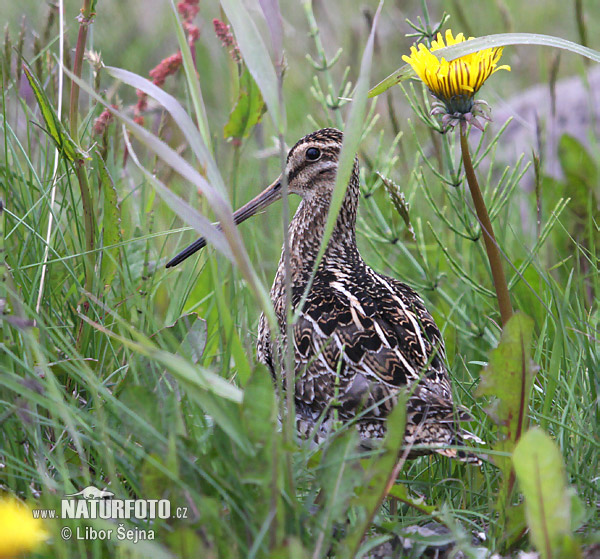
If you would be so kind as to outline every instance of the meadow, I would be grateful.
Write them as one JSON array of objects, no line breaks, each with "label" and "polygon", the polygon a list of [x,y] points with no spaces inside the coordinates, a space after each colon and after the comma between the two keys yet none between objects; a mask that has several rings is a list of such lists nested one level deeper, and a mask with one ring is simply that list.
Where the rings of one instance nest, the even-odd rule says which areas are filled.
[{"label": "meadow", "polygon": [[[222,558],[417,557],[518,557],[526,551],[543,558],[600,557],[599,258],[600,176],[598,71],[600,4],[592,0],[556,3],[509,0],[387,2],[343,0],[180,2],[65,2],[63,45],[57,6],[26,0],[1,7],[7,21],[2,49],[0,296],[0,557],[193,557]],[[255,354],[260,312],[273,312],[268,297],[288,223],[300,200],[290,196],[224,237],[208,227],[258,194],[280,174],[286,152],[303,135],[330,125],[344,130],[346,154],[357,153],[361,165],[357,239],[362,256],[373,269],[405,282],[420,294],[443,334],[455,400],[474,416],[467,428],[485,442],[474,450],[484,459],[480,467],[437,455],[403,460],[404,409],[399,404],[382,448],[361,453],[354,430],[345,425],[319,447],[298,439],[285,418],[289,403]],[[376,96],[373,87],[401,68],[415,40],[427,44],[445,29],[475,37],[511,33],[539,33],[536,47],[521,38],[504,48],[501,62],[512,69],[495,73],[476,96],[490,103],[492,121],[482,131],[466,126],[473,165],[494,229],[514,315],[506,323],[469,187],[458,126],[450,130],[431,112],[434,99],[419,79],[402,79]],[[31,509],[60,510],[63,498],[91,486],[111,492],[117,500],[161,499],[171,502],[171,516],[150,521],[76,518],[32,521]],[[217,240],[175,268],[164,268],[170,258],[208,230]],[[532,86],[543,86],[533,101],[538,120],[514,108]],[[569,90],[559,84],[572,76],[579,79]],[[554,44],[540,34],[570,41]],[[101,531],[114,530],[114,537],[99,538]]]}]

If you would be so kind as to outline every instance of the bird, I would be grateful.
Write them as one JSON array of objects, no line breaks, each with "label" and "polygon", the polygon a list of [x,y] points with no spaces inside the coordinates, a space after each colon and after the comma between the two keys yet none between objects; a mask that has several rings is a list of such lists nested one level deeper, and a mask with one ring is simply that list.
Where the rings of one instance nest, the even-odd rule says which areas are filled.
[{"label": "bird", "polygon": [[[335,225],[322,258],[313,275],[313,269],[323,237],[336,178],[343,139],[343,133],[334,128],[325,128],[302,137],[289,151],[284,171],[289,193],[299,195],[302,201],[289,224],[291,307],[297,319],[291,326],[291,340],[287,340],[286,261],[283,248],[270,293],[280,332],[273,336],[264,313],[259,317],[256,358],[268,367],[275,379],[281,373],[288,342],[293,344],[296,427],[300,437],[318,444],[327,438],[338,422],[353,424],[357,430],[361,448],[373,448],[385,437],[387,418],[397,402],[400,390],[408,390],[404,444],[409,450],[408,458],[435,453],[479,464],[478,456],[464,449],[466,439],[477,440],[476,436],[461,428],[459,422],[472,420],[467,410],[454,404],[442,335],[420,296],[409,286],[394,278],[377,273],[362,258],[356,243],[356,222],[360,191],[358,157],[354,158],[353,169]],[[233,214],[237,225],[282,197],[282,178],[281,174],[269,187]],[[168,268],[175,266],[206,245],[201,237],[167,263]]]}]

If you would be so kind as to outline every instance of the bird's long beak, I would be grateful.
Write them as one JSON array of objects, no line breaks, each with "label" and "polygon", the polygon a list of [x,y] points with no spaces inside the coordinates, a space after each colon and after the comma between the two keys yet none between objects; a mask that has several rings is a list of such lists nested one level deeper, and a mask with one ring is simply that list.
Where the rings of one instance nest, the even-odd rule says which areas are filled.
[{"label": "bird's long beak", "polygon": [[[274,202],[281,198],[281,177],[280,177],[258,195],[236,211],[233,214],[234,223],[237,225],[254,215]],[[202,237],[190,245],[178,254],[166,264],[167,268],[173,267],[180,263],[195,253],[206,245],[206,240]],[[220,228],[219,224],[215,225]]]}]

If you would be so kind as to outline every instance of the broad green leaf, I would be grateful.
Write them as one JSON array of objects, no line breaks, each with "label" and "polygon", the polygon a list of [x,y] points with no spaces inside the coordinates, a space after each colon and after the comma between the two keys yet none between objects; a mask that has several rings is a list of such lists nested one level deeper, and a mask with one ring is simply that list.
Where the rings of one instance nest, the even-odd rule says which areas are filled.
[{"label": "broad green leaf", "polygon": [[[121,226],[121,210],[118,201],[117,191],[102,158],[96,153],[96,163],[100,179],[100,187],[102,192],[103,204],[102,235],[104,247],[115,245],[121,241],[120,224]],[[100,274],[101,286],[110,286],[114,278],[117,268],[117,264],[119,260],[119,251],[114,249],[109,252],[105,250],[102,259]]]},{"label": "broad green leaf", "polygon": [[28,66],[23,64],[24,71],[36,99],[45,123],[46,130],[54,141],[58,149],[64,153],[71,162],[83,159],[89,159],[88,155],[81,151],[71,138],[59,119],[41,85]]},{"label": "broad green leaf", "polygon": [[243,423],[250,437],[253,441],[262,443],[270,438],[276,428],[277,418],[277,410],[273,379],[269,371],[262,365],[258,365],[250,377],[244,388],[244,396],[241,410]]},{"label": "broad green leaf", "polygon": [[247,68],[259,87],[277,131],[283,133],[285,129],[285,112],[280,100],[278,78],[269,53],[260,33],[242,0],[221,0],[221,4],[232,26]]},{"label": "broad green leaf", "polygon": [[571,199],[568,208],[574,222],[573,227],[585,223],[589,215],[589,203],[591,198],[593,204],[597,205],[600,200],[598,189],[600,174],[597,164],[580,141],[574,137],[564,133],[559,140],[558,155],[565,178],[562,195]]},{"label": "broad green leaf", "polygon": [[234,359],[237,370],[238,382],[243,387],[251,375],[252,368],[240,339],[239,334],[231,314],[231,310],[227,303],[222,283],[219,280],[216,267],[213,260],[210,264],[213,286],[213,294],[217,304],[219,325],[223,328],[222,336]]},{"label": "broad green leaf", "polygon": [[[563,134],[560,138],[558,148],[558,157],[567,182],[579,186],[586,187],[586,189],[597,187],[599,175],[598,168],[595,161],[587,151],[584,145],[576,138],[567,134]],[[573,192],[567,192],[568,195],[573,198]]]},{"label": "broad green leaf", "polygon": [[503,331],[498,347],[491,352],[488,365],[481,373],[481,381],[476,392],[476,396],[488,396],[494,398],[493,404],[488,410],[489,414],[499,426],[500,432],[505,440],[509,441],[514,445],[527,425],[527,418],[528,406],[535,369],[530,357],[533,328],[533,320],[521,313],[516,313],[507,323]]},{"label": "broad green leaf", "polygon": [[[196,318],[195,322],[188,328],[186,333],[177,352],[178,353],[188,358],[194,363],[198,363],[203,355],[207,339],[207,328],[206,321],[198,316],[196,313],[192,313]],[[183,319],[187,319],[187,315],[183,317]]]},{"label": "broad green leaf", "polygon": [[[118,421],[119,426],[126,434],[137,428],[137,423],[141,421],[153,426],[156,430],[160,431],[163,429],[162,418],[162,414],[156,412],[156,397],[153,392],[149,387],[141,385],[129,384],[124,387],[118,395],[118,400],[127,408],[135,411],[135,418],[125,415],[116,416],[115,421]],[[153,444],[161,445],[160,441],[152,441]],[[154,451],[153,449],[145,448],[149,452]]]},{"label": "broad green leaf", "polygon": [[224,128],[224,134],[225,138],[234,138],[239,139],[247,137],[255,125],[260,121],[265,109],[263,98],[257,85],[247,69],[241,75],[237,101]]},{"label": "broad green leaf", "polygon": [[167,533],[165,538],[169,548],[172,553],[171,557],[210,557],[212,550],[209,542],[204,542],[199,532],[190,527],[182,526],[176,526],[171,532]]},{"label": "broad green leaf", "polygon": [[172,324],[156,332],[152,337],[156,339],[160,347],[166,348],[170,351],[188,359],[193,363],[198,363],[203,354],[207,338],[207,330],[206,321],[199,317],[198,313],[190,313],[180,317]]},{"label": "broad green leaf", "polygon": [[[507,33],[484,36],[434,51],[435,55],[439,58],[444,58],[449,61],[483,49],[513,45],[547,46],[566,50],[590,59],[596,62],[600,62],[600,52],[561,38],[547,35],[526,33]],[[374,97],[382,93],[391,87],[415,75],[410,65],[405,64],[374,87],[369,92],[369,97]]]},{"label": "broad green leaf", "polygon": [[512,459],[519,484],[525,498],[526,516],[530,531],[530,538],[543,559],[574,559],[581,556],[579,548],[571,533],[571,495],[568,489],[563,459],[559,449],[552,439],[541,429],[535,428],[527,432],[520,440],[514,451]]},{"label": "broad green leaf", "polygon": [[178,478],[179,472],[178,458],[176,452],[176,440],[174,436],[169,436],[167,453],[149,453],[142,464],[141,473],[141,480],[143,493],[146,498],[167,498],[172,496],[174,492],[174,485],[173,480]]},{"label": "broad green leaf", "polygon": [[507,550],[513,548],[523,536],[527,530],[527,523],[525,517],[525,507],[523,502],[521,502],[516,505],[511,506],[502,511],[500,518],[503,519],[502,531],[500,540],[501,548]]},{"label": "broad green leaf", "polygon": [[[488,396],[494,399],[487,412],[499,426],[499,439],[494,446],[494,450],[510,454],[521,435],[526,429],[528,422],[528,407],[535,369],[530,357],[533,328],[533,320],[522,313],[516,313],[505,325],[498,347],[491,352],[488,365],[481,373],[481,381],[476,392],[476,396]],[[505,538],[510,538],[514,532],[519,530],[521,514],[511,506],[511,498],[513,487],[512,465],[508,455],[494,455],[494,461],[502,473],[502,482],[498,492],[497,507],[499,514],[497,525],[498,537],[506,544]],[[513,530],[509,530],[509,526],[515,525]]]}]

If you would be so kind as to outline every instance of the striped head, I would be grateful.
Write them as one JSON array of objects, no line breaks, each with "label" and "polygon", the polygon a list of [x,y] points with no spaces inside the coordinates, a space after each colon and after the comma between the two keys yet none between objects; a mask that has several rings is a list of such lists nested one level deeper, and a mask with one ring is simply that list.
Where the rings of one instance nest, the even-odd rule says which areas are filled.
[{"label": "striped head", "polygon": [[[325,128],[302,137],[291,149],[288,154],[284,175],[287,179],[289,192],[300,196],[310,202],[313,196],[319,197],[320,201],[328,204],[335,184],[335,180],[343,138],[342,132],[333,128]],[[262,210],[282,197],[282,174],[276,180],[252,200],[236,211],[233,215],[235,224],[239,224]],[[205,246],[206,242],[202,237],[185,249],[167,263],[167,268],[175,266]],[[354,172],[350,181],[349,192],[354,207],[358,198],[358,161],[355,160]],[[355,214],[355,207],[350,211]]]},{"label": "striped head", "polygon": [[333,189],[343,137],[342,133],[338,130],[333,128],[325,128],[305,136],[292,147],[288,154],[285,172],[288,183],[289,192],[299,195],[304,198],[328,190]]}]

